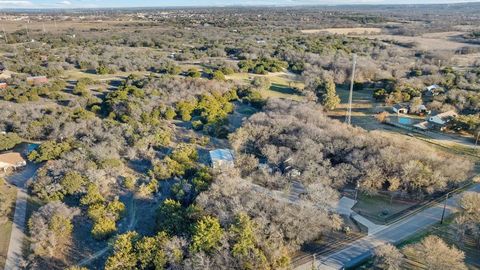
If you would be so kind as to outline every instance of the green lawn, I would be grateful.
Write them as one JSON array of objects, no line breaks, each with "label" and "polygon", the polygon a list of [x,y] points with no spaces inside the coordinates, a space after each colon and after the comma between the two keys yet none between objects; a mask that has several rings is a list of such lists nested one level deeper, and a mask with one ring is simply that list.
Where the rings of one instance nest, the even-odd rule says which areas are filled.
[{"label": "green lawn", "polygon": [[271,87],[267,90],[263,90],[261,93],[264,98],[281,98],[295,100],[300,101],[304,99],[294,88],[303,89],[304,85],[297,76],[283,72],[277,73],[271,73],[264,75],[253,74],[247,73],[235,73],[231,75],[226,76],[227,79],[230,79],[243,82],[244,83],[249,83],[252,78],[257,77],[265,77],[269,79],[271,83]]},{"label": "green lawn", "polygon": [[385,221],[390,217],[416,204],[415,203],[402,201],[394,200],[390,203],[390,197],[382,195],[376,195],[370,196],[360,193],[358,197],[358,201],[353,208],[354,211],[368,218],[374,222],[380,224],[385,224]]},{"label": "green lawn", "polygon": [[17,192],[16,188],[6,184],[3,184],[0,188],[0,193],[6,195],[7,199],[11,204],[11,211],[8,216],[8,221],[0,226],[0,269],[3,269],[5,264],[8,251],[9,242],[12,229],[12,223]]}]

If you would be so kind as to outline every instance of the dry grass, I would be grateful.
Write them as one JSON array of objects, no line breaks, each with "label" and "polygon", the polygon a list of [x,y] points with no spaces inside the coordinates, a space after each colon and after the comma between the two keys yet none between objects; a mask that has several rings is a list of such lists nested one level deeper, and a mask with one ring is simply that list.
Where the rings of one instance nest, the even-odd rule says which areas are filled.
[{"label": "dry grass", "polygon": [[438,32],[436,33],[430,33],[415,37],[408,36],[392,35],[387,35],[385,34],[372,36],[368,36],[368,38],[374,38],[382,40],[391,40],[402,43],[409,44],[414,44],[414,48],[427,51],[433,51],[437,50],[444,51],[446,50],[453,51],[457,50],[463,47],[477,47],[480,45],[469,44],[451,40],[455,37],[462,34],[462,32]]},{"label": "dry grass", "polygon": [[382,32],[382,28],[365,28],[358,27],[354,28],[335,28],[315,29],[301,30],[301,32],[306,34],[327,33],[334,34],[347,35],[352,34],[356,35],[365,34],[378,34]]},{"label": "dry grass", "polygon": [[7,222],[1,225],[0,226],[0,268],[3,269],[6,261],[10,239],[12,229],[13,211],[15,205],[16,195],[17,193],[15,188],[6,184],[0,185],[0,193],[6,196],[7,200],[11,205],[11,210],[9,214],[9,218]]}]

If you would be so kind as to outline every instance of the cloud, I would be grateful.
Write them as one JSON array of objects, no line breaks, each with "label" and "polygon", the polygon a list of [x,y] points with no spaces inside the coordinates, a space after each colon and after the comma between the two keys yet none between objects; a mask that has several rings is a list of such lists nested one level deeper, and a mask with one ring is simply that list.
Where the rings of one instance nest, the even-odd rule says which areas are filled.
[{"label": "cloud", "polygon": [[0,0],[0,7],[8,7],[15,6],[24,7],[28,7],[33,6],[33,3],[30,1],[20,1]]},{"label": "cloud", "polygon": [[62,1],[57,3],[59,5],[72,5],[72,2],[70,1]]}]

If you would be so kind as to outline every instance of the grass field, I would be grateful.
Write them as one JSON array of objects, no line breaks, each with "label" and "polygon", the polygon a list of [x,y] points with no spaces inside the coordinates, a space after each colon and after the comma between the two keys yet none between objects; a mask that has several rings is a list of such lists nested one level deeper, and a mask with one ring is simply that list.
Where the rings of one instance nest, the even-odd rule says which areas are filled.
[{"label": "grass field", "polygon": [[8,216],[8,221],[0,226],[0,269],[3,269],[5,264],[10,240],[10,236],[12,229],[12,223],[14,211],[16,196],[17,192],[16,188],[6,184],[0,185],[0,193],[6,196],[7,200],[11,205],[11,210]]},{"label": "grass field", "polygon": [[75,69],[71,70],[70,70],[63,72],[65,73],[61,76],[69,80],[77,80],[81,78],[89,78],[95,80],[106,81],[104,80],[120,79],[124,78],[132,74],[139,75],[147,75],[150,73],[146,72],[142,72],[138,71],[132,72],[118,72],[114,74],[110,74],[100,75],[86,72],[81,70]]},{"label": "grass field", "polygon": [[372,221],[379,224],[384,224],[386,219],[416,204],[415,203],[395,200],[391,201],[389,196],[380,195],[376,195],[370,196],[363,194],[359,194],[359,198],[357,203],[353,208],[354,211],[368,218]]},{"label": "grass field", "polygon": [[269,90],[263,90],[261,93],[264,98],[281,98],[295,100],[300,101],[304,99],[295,89],[296,88],[301,90],[304,88],[304,84],[300,80],[297,75],[291,73],[281,72],[275,73],[270,73],[266,75],[262,75],[245,73],[237,73],[230,75],[226,76],[227,79],[230,79],[243,82],[248,83],[255,77],[267,77],[270,81],[272,85]]}]

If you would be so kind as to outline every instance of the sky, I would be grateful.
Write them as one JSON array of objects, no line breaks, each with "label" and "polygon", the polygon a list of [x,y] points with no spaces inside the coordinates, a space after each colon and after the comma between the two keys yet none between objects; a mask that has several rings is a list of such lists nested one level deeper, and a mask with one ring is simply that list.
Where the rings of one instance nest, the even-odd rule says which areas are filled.
[{"label": "sky", "polygon": [[420,1],[416,0],[0,0],[0,9],[5,8],[91,8],[114,7],[161,7],[184,6],[230,6],[235,5],[250,6],[269,5],[283,6],[306,5],[330,5],[353,4],[416,4],[420,3],[424,4],[441,3],[480,2],[480,0],[424,0]]}]

